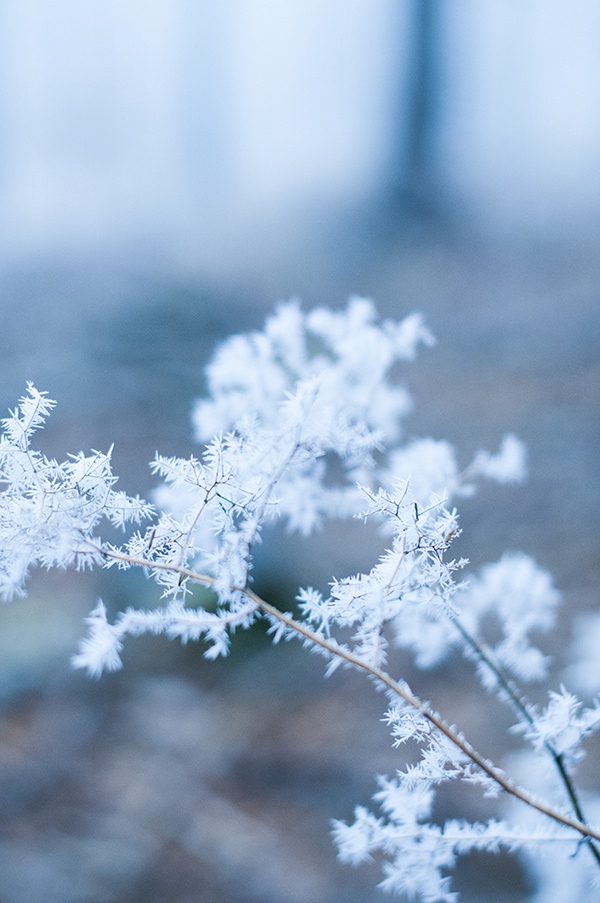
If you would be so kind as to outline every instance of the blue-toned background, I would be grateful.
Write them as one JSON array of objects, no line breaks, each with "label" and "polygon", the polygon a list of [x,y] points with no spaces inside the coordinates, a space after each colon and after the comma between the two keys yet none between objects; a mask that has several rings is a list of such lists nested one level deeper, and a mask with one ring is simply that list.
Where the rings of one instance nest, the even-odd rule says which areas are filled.
[{"label": "blue-toned background", "polygon": [[[350,292],[371,296],[386,317],[421,310],[439,342],[403,375],[417,402],[409,432],[453,440],[465,464],[479,447],[495,448],[504,432],[516,431],[529,445],[531,477],[523,489],[490,489],[462,506],[461,553],[480,563],[519,547],[555,573],[568,613],[596,607],[599,572],[600,218],[600,7],[592,0],[548,4],[537,0],[283,0],[102,0],[0,0],[0,407],[14,406],[29,378],[60,402],[39,442],[54,456],[115,444],[114,465],[125,490],[147,494],[153,485],[147,463],[156,451],[186,455],[193,449],[188,415],[212,347],[230,332],[259,327],[276,301],[298,295],[306,306],[343,304]],[[204,663],[199,650],[145,639],[126,648],[126,671],[94,683],[68,668],[86,614],[101,593],[111,611],[145,600],[152,587],[134,576],[36,574],[28,598],[0,609],[0,902],[13,903],[372,903],[378,871],[338,866],[328,835],[330,817],[346,817],[375,790],[374,773],[393,773],[397,758],[381,723],[381,700],[359,676],[341,672],[323,682],[321,662],[292,647],[272,649],[257,636],[240,638],[230,662]],[[277,533],[264,545],[256,575],[259,585],[289,606],[295,587],[368,567],[378,548],[355,529],[296,546]],[[506,748],[507,716],[467,690],[469,672],[461,665],[422,678],[400,659],[395,667],[494,758]],[[467,903],[523,901],[528,879],[504,858],[466,862],[457,880]],[[554,647],[559,659],[570,634],[566,616]]]}]

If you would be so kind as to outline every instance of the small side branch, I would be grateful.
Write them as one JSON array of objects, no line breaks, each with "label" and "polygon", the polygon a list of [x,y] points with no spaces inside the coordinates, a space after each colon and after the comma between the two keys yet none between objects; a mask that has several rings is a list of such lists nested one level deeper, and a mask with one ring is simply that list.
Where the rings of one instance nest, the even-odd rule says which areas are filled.
[{"label": "small side branch", "polygon": [[[527,703],[520,693],[512,680],[504,674],[493,658],[492,654],[464,627],[458,618],[453,618],[452,622],[474,654],[493,674],[505,694],[508,701],[515,711],[533,728],[534,720]],[[582,823],[586,822],[582,807],[575,787],[565,765],[564,756],[556,751],[550,743],[546,742],[544,746],[553,761],[578,820]],[[589,848],[598,865],[600,865],[600,852],[597,846],[590,839]]]}]

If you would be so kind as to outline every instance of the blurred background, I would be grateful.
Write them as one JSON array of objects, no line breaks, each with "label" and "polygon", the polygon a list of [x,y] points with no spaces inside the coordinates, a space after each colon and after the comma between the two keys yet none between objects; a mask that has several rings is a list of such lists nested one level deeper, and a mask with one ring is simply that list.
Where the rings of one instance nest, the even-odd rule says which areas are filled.
[{"label": "blurred background", "polygon": [[[461,552],[477,566],[511,548],[527,551],[553,572],[566,603],[554,650],[559,666],[570,635],[570,616],[597,606],[599,512],[600,166],[600,8],[594,0],[447,0],[87,0],[0,0],[0,408],[14,406],[29,379],[60,402],[39,442],[55,456],[115,444],[114,466],[122,488],[148,496],[154,483],[146,465],[156,451],[187,456],[193,449],[189,417],[192,400],[203,391],[202,369],[216,343],[232,332],[258,328],[278,300],[298,296],[305,306],[342,306],[351,292],[373,297],[382,315],[397,317],[420,309],[439,341],[402,375],[417,404],[407,431],[453,441],[464,464],[479,447],[496,448],[504,431],[516,431],[530,447],[530,480],[520,489],[485,489],[462,506]],[[392,773],[401,764],[380,721],[382,701],[359,675],[340,673],[324,682],[322,663],[292,645],[272,650],[259,632],[237,638],[230,661],[206,663],[199,649],[153,639],[128,644],[125,670],[95,683],[68,668],[87,613],[101,594],[112,613],[129,604],[154,604],[151,586],[134,575],[34,575],[28,597],[0,609],[0,903],[372,903],[379,869],[341,867],[329,838],[329,818],[346,818],[375,791],[374,773]],[[370,567],[378,546],[351,532],[293,545],[276,533],[265,546],[255,574],[258,587],[288,607],[298,584],[326,586],[331,577]],[[470,692],[470,671],[459,662],[422,676],[400,657],[392,666],[494,759],[516,741],[504,735],[510,717]],[[503,857],[474,857],[462,864],[455,881],[468,903],[524,901],[531,889],[526,872]],[[482,815],[474,799],[455,798],[436,815]]]}]

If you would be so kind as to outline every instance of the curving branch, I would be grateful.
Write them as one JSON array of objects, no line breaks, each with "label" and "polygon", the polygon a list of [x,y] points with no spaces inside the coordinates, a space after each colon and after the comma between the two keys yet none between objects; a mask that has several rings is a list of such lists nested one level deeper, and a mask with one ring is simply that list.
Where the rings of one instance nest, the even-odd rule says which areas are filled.
[{"label": "curving branch", "polygon": [[[368,674],[380,685],[386,688],[416,711],[439,731],[479,769],[508,794],[552,820],[579,833],[583,838],[600,842],[600,830],[588,825],[584,820],[576,797],[571,796],[578,817],[572,817],[536,797],[516,784],[488,758],[483,755],[460,733],[448,724],[410,689],[406,683],[397,681],[385,671],[361,658],[331,639],[324,638],[296,619],[265,600],[247,586],[231,588],[233,592],[243,594],[261,611],[288,629],[331,655]],[[179,565],[147,560],[107,547],[94,548],[94,554],[101,553],[105,558],[144,568],[150,571],[163,570],[170,571],[199,584],[213,587],[216,582],[213,577]],[[600,862],[597,849],[590,843],[596,859]],[[559,757],[558,768],[562,764]]]}]

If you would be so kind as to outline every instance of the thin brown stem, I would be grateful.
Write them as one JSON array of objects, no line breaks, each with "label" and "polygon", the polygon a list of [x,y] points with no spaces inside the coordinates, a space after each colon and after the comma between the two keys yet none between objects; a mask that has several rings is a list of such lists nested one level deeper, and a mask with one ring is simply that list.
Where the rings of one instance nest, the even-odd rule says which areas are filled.
[{"label": "thin brown stem", "polygon": [[[400,683],[380,668],[371,664],[338,644],[315,633],[306,625],[264,600],[248,587],[232,587],[232,591],[244,593],[261,611],[323,650],[370,675],[381,685],[403,700],[425,718],[475,765],[504,791],[552,820],[579,833],[582,837],[600,841],[600,831],[588,825],[580,818],[573,818],[538,799],[512,781],[490,760],[477,751],[469,742],[417,696],[411,690],[406,683]],[[152,570],[170,570],[201,584],[215,586],[214,578],[188,568],[165,562],[147,561],[110,548],[100,550],[105,557]]]}]

